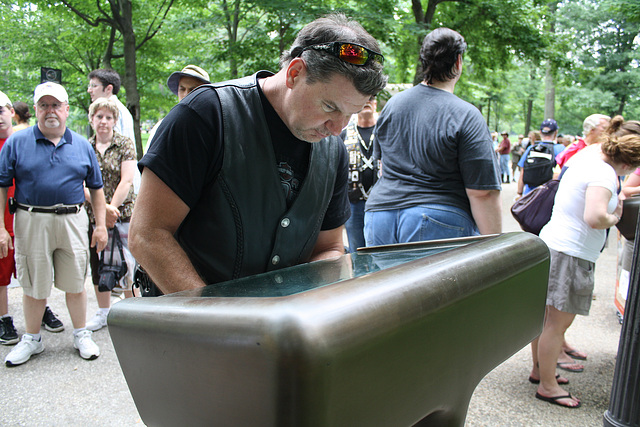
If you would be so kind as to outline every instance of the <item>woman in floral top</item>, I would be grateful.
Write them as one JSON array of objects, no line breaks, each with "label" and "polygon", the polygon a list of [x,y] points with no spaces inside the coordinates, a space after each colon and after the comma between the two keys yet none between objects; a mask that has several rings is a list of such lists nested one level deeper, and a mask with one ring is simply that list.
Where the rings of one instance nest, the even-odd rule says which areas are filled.
[{"label": "woman in floral top", "polygon": [[[128,272],[121,282],[125,289],[125,297],[133,296],[131,289],[134,267],[134,262],[128,248],[128,228],[133,209],[135,198],[132,184],[136,165],[135,149],[133,141],[129,138],[114,132],[113,128],[118,118],[118,107],[114,102],[105,98],[98,98],[91,105],[89,109],[89,119],[95,133],[89,140],[95,150],[102,174],[104,195],[107,202],[106,217],[106,224],[108,229],[112,229],[119,220],[118,228],[123,244],[123,249],[128,262]],[[99,292],[98,285],[100,277],[98,273],[99,258],[95,248],[90,248],[92,276],[99,308],[95,316],[87,322],[87,329],[95,331],[105,326],[111,303],[111,292]],[[95,222],[95,218],[89,205],[87,210],[92,226]],[[91,202],[88,191],[85,191],[87,202]]]}]

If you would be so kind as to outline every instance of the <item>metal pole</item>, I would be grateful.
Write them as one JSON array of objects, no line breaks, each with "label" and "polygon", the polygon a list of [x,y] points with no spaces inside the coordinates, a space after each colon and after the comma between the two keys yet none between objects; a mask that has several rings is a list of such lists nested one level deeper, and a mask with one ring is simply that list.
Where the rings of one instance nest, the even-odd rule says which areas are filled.
[{"label": "metal pole", "polygon": [[628,294],[624,314],[624,319],[620,339],[609,407],[603,417],[603,426],[608,427],[640,427],[640,270],[639,266],[640,228],[640,214],[636,226],[636,233]]}]

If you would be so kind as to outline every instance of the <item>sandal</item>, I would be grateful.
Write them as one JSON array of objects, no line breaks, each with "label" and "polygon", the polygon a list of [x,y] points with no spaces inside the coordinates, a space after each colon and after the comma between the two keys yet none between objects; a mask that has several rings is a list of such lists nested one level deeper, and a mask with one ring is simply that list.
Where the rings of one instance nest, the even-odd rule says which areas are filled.
[{"label": "sandal", "polygon": [[[558,373],[555,377],[559,385],[564,385],[569,384],[569,380],[560,376]],[[540,379],[536,379],[531,376],[529,378],[529,382],[531,382],[533,384],[540,384]]]},{"label": "sandal", "polygon": [[560,396],[550,397],[544,396],[537,392],[536,391],[535,397],[540,400],[560,406],[567,408],[572,408],[570,409],[578,408],[581,406],[581,402],[577,401],[577,405],[573,406],[563,404],[559,402],[558,401],[558,400],[563,399],[574,399],[574,397],[570,394]]},{"label": "sandal", "polygon": [[571,350],[564,350],[565,353],[572,358],[576,360],[587,360],[587,355],[583,352],[573,349],[569,349]]}]

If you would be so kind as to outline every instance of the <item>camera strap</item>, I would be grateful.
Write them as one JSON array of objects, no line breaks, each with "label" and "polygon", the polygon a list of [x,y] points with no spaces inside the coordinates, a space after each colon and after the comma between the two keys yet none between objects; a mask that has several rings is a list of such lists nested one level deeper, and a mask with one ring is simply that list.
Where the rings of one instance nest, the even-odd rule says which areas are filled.
[{"label": "camera strap", "polygon": [[[121,259],[121,265],[126,265],[126,260],[124,255],[123,246],[117,226],[117,222],[112,230],[110,254],[110,265],[114,265],[113,258],[115,247],[117,244]],[[104,254],[105,250],[103,250],[100,255],[100,264],[104,266]]]}]

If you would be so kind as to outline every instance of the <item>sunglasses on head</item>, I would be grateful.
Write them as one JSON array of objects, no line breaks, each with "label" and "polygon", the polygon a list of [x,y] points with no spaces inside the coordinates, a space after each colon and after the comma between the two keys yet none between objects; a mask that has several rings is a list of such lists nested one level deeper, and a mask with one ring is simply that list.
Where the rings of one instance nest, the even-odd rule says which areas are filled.
[{"label": "sunglasses on head", "polygon": [[383,65],[384,61],[384,57],[380,54],[365,47],[354,43],[336,42],[330,42],[311,45],[303,48],[295,57],[300,57],[304,51],[311,49],[330,53],[331,55],[351,64],[361,66],[366,66],[372,61],[378,62],[379,64]]}]

